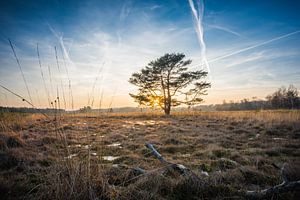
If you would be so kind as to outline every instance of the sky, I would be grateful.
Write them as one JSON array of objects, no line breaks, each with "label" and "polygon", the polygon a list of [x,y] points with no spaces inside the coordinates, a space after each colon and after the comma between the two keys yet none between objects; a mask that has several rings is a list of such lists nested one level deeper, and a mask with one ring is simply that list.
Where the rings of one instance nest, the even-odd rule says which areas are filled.
[{"label": "sky", "polygon": [[[49,107],[49,100],[53,101],[58,92],[62,104],[68,109],[76,109],[90,104],[95,108],[100,107],[113,107],[138,106],[128,94],[136,92],[137,88],[128,82],[131,74],[140,70],[151,61],[167,53],[180,52],[184,53],[188,59],[192,59],[191,70],[209,70],[209,76],[207,80],[213,84],[204,98],[204,104],[213,104],[222,103],[224,99],[228,101],[255,97],[262,99],[280,87],[292,84],[300,90],[300,1],[284,0],[263,1],[259,0],[209,0],[205,1],[173,0],[89,0],[83,1],[41,0],[37,1],[3,0],[0,5],[0,84],[6,87],[25,98],[30,99],[22,74],[22,69],[33,104],[37,107]],[[203,53],[203,47],[199,42],[190,2],[197,8],[197,1],[204,5],[202,21],[203,31],[203,39],[207,50]],[[5,90],[0,89],[0,106],[25,106],[27,104]],[[10,38],[21,66],[21,70],[17,63],[9,43]],[[204,55],[209,63],[209,69],[200,65]],[[39,47],[41,66],[37,55],[37,43]],[[57,53],[57,61],[55,53],[55,46]]]}]

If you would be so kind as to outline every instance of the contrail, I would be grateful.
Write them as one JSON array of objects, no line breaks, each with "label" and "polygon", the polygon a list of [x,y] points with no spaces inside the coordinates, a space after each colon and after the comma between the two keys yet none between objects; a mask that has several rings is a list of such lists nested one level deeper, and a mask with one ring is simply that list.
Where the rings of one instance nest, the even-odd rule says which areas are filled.
[{"label": "contrail", "polygon": [[228,57],[233,56],[246,51],[262,46],[268,44],[272,42],[277,41],[284,38],[300,33],[300,30],[299,30],[286,34],[282,35],[274,38],[257,44],[241,49],[222,56],[218,57],[215,58],[210,60],[209,63],[212,63]]},{"label": "contrail", "polygon": [[239,37],[242,37],[242,35],[237,32],[225,27],[217,25],[207,24],[206,24],[208,27],[224,31],[225,32],[232,34]]},{"label": "contrail", "polygon": [[124,30],[124,29],[121,28],[122,23],[124,23],[124,22],[130,13],[131,12],[132,2],[130,1],[125,1],[123,5],[119,16],[119,20],[117,33],[118,41],[118,45],[121,46],[122,44],[122,34]]},{"label": "contrail", "polygon": [[280,36],[277,37],[261,43],[245,48],[228,54],[218,57],[209,61],[209,63],[218,61],[218,60],[226,58],[243,52],[259,47],[272,42],[288,37],[292,35],[294,35],[298,33],[300,33],[300,30],[293,32]]},{"label": "contrail", "polygon": [[196,10],[193,0],[188,0],[193,16],[195,29],[197,34],[198,41],[201,49],[201,54],[202,68],[205,66],[207,69],[208,73],[210,73],[210,69],[209,64],[206,57],[206,45],[204,41],[204,32],[202,23],[203,19],[204,9],[204,4],[202,0],[198,0],[197,3],[198,10]]}]

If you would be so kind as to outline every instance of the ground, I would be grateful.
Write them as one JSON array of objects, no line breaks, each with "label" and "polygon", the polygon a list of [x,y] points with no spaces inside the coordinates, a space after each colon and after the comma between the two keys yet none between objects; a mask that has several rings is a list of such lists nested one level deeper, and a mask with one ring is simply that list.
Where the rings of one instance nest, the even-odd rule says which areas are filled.
[{"label": "ground", "polygon": [[[35,114],[1,113],[0,139],[0,190],[4,198],[9,199],[27,198],[32,199],[165,199],[241,199],[246,198],[245,191],[269,188],[282,182],[279,168],[285,163],[299,170],[300,144],[300,111],[241,111],[239,112],[195,112],[177,113],[168,117],[158,113],[97,114],[99,113],[68,114],[60,115],[47,117]],[[182,164],[191,170],[199,179],[190,175],[184,176],[170,170],[156,158],[152,154],[145,146],[145,142],[150,142],[166,160],[173,163]],[[267,197],[273,199],[297,199],[298,192],[290,192],[283,194]],[[291,177],[298,181],[300,175],[298,170],[291,170]],[[207,172],[210,176],[205,176],[203,172]]]}]

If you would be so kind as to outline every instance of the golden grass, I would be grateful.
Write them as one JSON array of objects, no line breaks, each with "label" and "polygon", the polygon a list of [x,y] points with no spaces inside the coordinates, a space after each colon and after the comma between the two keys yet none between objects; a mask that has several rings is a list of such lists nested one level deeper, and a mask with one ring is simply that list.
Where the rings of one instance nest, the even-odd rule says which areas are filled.
[{"label": "golden grass", "polygon": [[[175,112],[170,116],[164,116],[161,112],[139,113],[95,113],[63,114],[59,120],[58,126],[64,138],[56,137],[54,122],[46,119],[41,115],[7,113],[0,116],[1,122],[5,128],[0,131],[0,143],[2,159],[7,163],[0,171],[3,176],[0,180],[0,189],[16,192],[16,196],[7,196],[11,198],[18,196],[29,199],[50,199],[54,197],[58,199],[95,199],[99,198],[108,199],[133,199],[137,196],[143,199],[166,199],[173,198],[182,199],[185,193],[191,198],[202,196],[208,199],[213,198],[218,199],[228,192],[229,198],[233,195],[239,195],[238,190],[247,188],[253,185],[261,189],[279,183],[278,169],[272,168],[271,164],[297,160],[300,154],[299,149],[299,111],[275,110],[268,111]],[[185,165],[197,173],[200,165],[211,174],[211,178],[205,179],[201,182],[195,183],[191,180],[180,177],[165,177],[158,174],[135,179],[136,175],[130,170],[136,166],[150,171],[162,167],[160,162],[153,158],[144,145],[146,141],[153,143],[160,153],[168,160]],[[229,164],[222,161],[223,157],[237,162],[251,169],[250,175],[256,178],[251,179]],[[103,160],[101,156],[118,156],[116,160],[111,161]],[[217,170],[223,171],[221,175]],[[116,146],[111,144],[121,143]],[[14,184],[17,179],[18,183]]]},{"label": "golden grass", "polygon": [[[238,121],[245,120],[252,120],[266,123],[270,124],[277,123],[285,123],[293,125],[297,125],[300,120],[300,110],[256,110],[252,111],[179,111],[175,111],[171,113],[171,116],[198,116],[213,119],[213,118],[218,119],[230,118],[230,119]],[[109,113],[98,113],[94,112],[86,113],[79,113],[72,116],[79,117],[165,117],[164,113],[160,111],[152,111],[150,112],[131,112]],[[65,116],[70,116],[70,114],[66,114]]]},{"label": "golden grass", "polygon": [[300,110],[258,110],[256,111],[214,111],[208,112],[210,111],[202,112],[185,112],[173,113],[176,115],[186,115],[201,116],[211,118],[217,118],[221,119],[226,118],[230,118],[236,120],[245,120],[243,119],[252,120],[257,120],[261,122],[272,123],[288,123],[295,124],[299,122],[300,120]]}]

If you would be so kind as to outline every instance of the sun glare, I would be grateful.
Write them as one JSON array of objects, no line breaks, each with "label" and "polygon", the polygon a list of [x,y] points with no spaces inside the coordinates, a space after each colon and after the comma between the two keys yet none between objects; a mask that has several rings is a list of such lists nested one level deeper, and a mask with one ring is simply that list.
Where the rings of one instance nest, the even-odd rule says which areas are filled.
[{"label": "sun glare", "polygon": [[157,106],[161,105],[161,101],[160,98],[156,97],[155,96],[152,100],[152,103],[154,107]]}]

